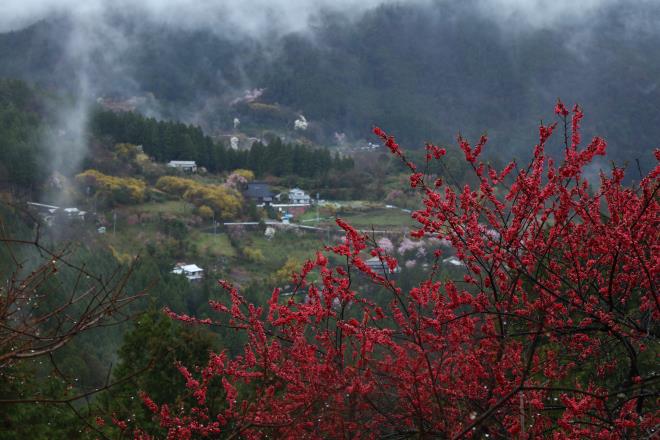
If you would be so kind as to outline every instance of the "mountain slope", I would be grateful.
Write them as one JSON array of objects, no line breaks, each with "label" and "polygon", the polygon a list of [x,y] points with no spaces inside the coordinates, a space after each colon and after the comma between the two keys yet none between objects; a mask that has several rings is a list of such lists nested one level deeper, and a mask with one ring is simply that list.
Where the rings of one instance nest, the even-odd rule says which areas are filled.
[{"label": "mountain slope", "polygon": [[[22,31],[0,35],[0,76],[20,77],[48,86],[76,87],[75,80],[83,76],[90,81],[94,95],[128,96],[152,93],[159,104],[155,114],[199,123],[208,130],[230,129],[234,115],[249,123],[292,128],[294,115],[300,112],[312,122],[310,136],[320,142],[333,142],[333,132],[344,132],[354,139],[367,137],[372,124],[382,125],[410,146],[420,146],[426,139],[450,144],[458,131],[473,137],[487,130],[496,150],[523,154],[535,140],[529,136],[540,119],[549,119],[557,97],[584,105],[586,137],[596,133],[607,137],[616,160],[647,159],[660,136],[658,120],[660,64],[660,34],[652,26],[660,7],[647,2],[608,3],[588,22],[575,19],[558,23],[550,29],[523,25],[505,26],[469,2],[460,5],[438,2],[423,5],[386,5],[374,9],[355,20],[336,13],[319,16],[310,34],[289,34],[269,40],[231,37],[219,24],[218,29],[182,30],[140,17],[115,16],[105,21],[98,46],[86,45],[87,61],[82,64],[75,45],[65,43],[71,34],[90,32],[95,26],[67,26],[65,18],[44,21]],[[278,105],[258,109],[232,105],[248,88],[264,89],[260,102]]]}]

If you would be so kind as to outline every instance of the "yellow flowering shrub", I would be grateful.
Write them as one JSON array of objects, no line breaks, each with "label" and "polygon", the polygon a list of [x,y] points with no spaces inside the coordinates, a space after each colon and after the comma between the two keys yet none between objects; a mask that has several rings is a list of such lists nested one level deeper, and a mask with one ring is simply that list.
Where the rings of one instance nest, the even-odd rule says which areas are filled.
[{"label": "yellow flowering shrub", "polygon": [[144,201],[147,187],[145,182],[139,179],[127,177],[110,176],[93,169],[89,169],[76,176],[76,181],[79,186],[88,187],[92,189],[97,197],[103,199],[112,204],[121,204],[140,203]]}]

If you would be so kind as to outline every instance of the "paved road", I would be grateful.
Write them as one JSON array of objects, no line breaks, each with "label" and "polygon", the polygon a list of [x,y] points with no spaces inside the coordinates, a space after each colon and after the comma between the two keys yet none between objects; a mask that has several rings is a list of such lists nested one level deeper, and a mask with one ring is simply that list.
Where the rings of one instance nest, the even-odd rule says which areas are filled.
[{"label": "paved road", "polygon": [[[265,221],[263,224],[281,227],[286,227],[302,229],[306,230],[338,232],[342,231],[340,227],[332,228],[325,228],[303,225],[295,223],[285,223],[274,221]],[[365,233],[399,234],[403,232],[402,230],[383,230],[361,229],[356,229],[358,232]],[[227,222],[221,223],[225,226],[242,226],[240,225],[250,226],[259,225],[259,222]]]}]

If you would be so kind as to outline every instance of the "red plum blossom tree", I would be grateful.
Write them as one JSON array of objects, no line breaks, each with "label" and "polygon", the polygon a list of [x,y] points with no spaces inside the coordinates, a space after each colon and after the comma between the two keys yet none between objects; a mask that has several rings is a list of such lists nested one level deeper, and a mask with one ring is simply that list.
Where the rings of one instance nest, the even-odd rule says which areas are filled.
[{"label": "red plum blossom tree", "polygon": [[[374,132],[410,169],[410,186],[423,194],[423,207],[412,214],[420,226],[410,235],[447,240],[465,266],[462,280],[441,277],[439,250],[424,282],[404,292],[392,274],[398,262],[374,240],[339,218],[336,223],[345,232],[343,241],[320,252],[294,276],[297,294],[282,299],[277,288],[265,305],[249,304],[233,285],[221,280],[227,301],[210,303],[220,317],[203,320],[167,311],[173,318],[195,325],[221,325],[246,333],[248,342],[239,356],[214,352],[207,366],[178,366],[190,392],[190,406],[178,407],[141,396],[159,422],[163,432],[147,433],[135,428],[135,438],[299,438],[595,438],[599,439],[652,438],[659,428],[658,321],[660,317],[659,165],[632,187],[624,184],[624,170],[616,167],[600,175],[599,186],[591,186],[584,176],[584,168],[606,152],[606,142],[597,136],[583,147],[580,135],[582,111],[577,105],[570,111],[559,101],[555,113],[565,129],[564,159],[556,163],[546,152],[546,145],[558,124],[541,125],[531,161],[524,167],[513,162],[497,170],[481,159],[487,139],[484,135],[474,146],[460,136],[457,141],[477,183],[459,188],[425,172],[429,164],[442,161],[446,149],[427,144],[426,168],[411,162],[392,136],[375,127]],[[375,271],[364,261],[377,256],[387,270]]]}]

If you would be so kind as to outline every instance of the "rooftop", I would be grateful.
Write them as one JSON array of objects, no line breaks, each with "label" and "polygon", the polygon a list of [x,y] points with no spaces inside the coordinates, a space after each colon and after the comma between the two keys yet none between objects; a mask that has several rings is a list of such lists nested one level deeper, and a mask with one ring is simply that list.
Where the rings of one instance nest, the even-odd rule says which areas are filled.
[{"label": "rooftop", "polygon": [[273,198],[273,193],[272,193],[268,184],[264,182],[252,182],[248,183],[248,187],[245,193],[246,196],[250,198]]},{"label": "rooftop", "polygon": [[203,271],[203,269],[195,264],[177,263],[174,268],[175,271],[196,272],[201,271]]}]

